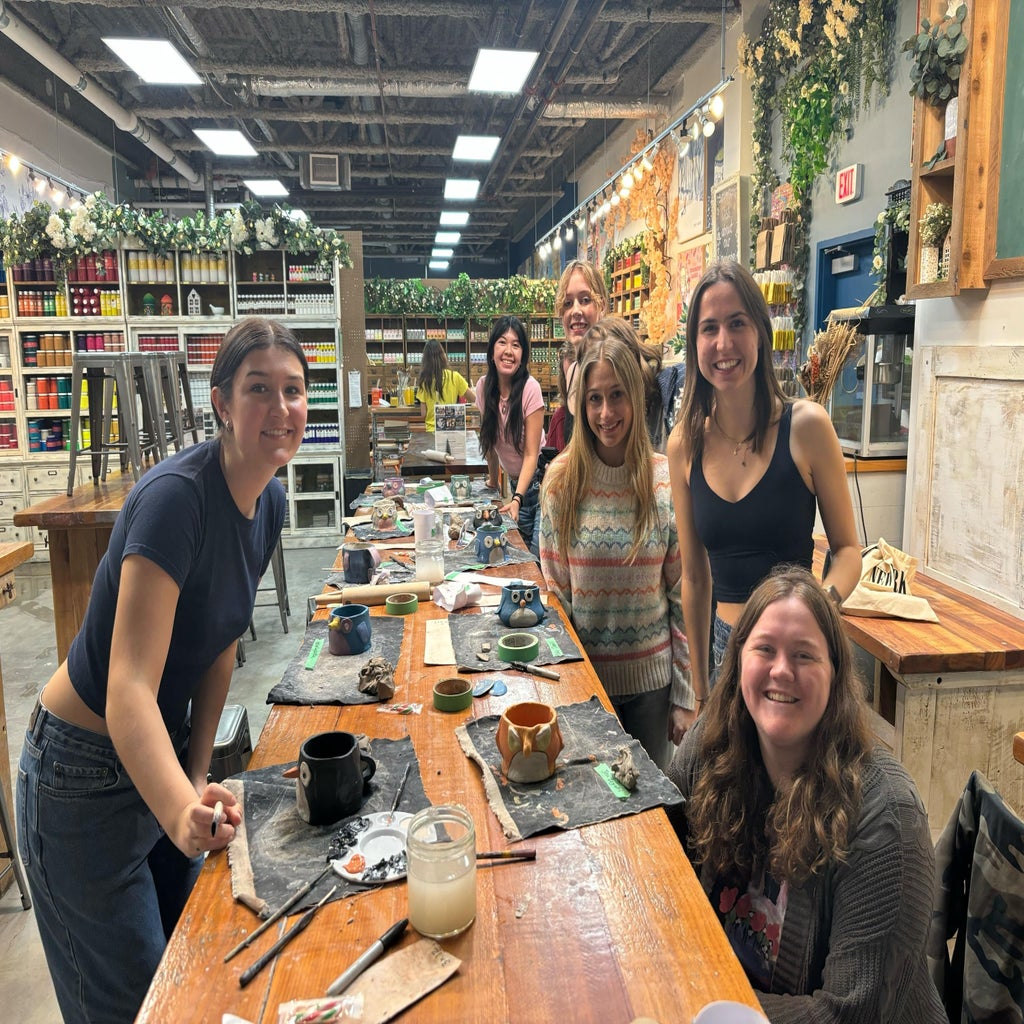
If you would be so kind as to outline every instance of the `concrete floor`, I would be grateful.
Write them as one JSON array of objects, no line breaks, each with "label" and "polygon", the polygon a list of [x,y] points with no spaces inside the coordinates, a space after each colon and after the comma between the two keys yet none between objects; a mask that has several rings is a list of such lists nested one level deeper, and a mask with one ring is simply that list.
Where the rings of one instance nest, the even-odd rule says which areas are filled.
[{"label": "concrete floor", "polygon": [[[0,646],[12,779],[16,778],[26,724],[39,690],[57,666],[48,562],[34,559],[15,570],[18,594],[15,602],[0,612]],[[269,712],[266,696],[296,652],[303,635],[307,597],[318,592],[337,551],[333,547],[285,550],[285,569],[291,606],[290,631],[285,635],[273,594],[261,594],[253,617],[258,639],[253,641],[247,632],[245,645],[246,663],[234,671],[228,702],[246,706],[252,740],[255,745]],[[24,1024],[55,1024],[61,1020],[32,912],[23,910],[16,884],[0,900],[0,1017]]]}]

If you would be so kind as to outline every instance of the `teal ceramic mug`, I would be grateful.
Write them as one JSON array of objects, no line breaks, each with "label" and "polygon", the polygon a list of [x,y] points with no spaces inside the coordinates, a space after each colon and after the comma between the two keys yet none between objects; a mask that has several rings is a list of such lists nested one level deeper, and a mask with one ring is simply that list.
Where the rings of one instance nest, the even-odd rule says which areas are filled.
[{"label": "teal ceramic mug", "polygon": [[371,646],[372,629],[369,606],[357,604],[331,606],[328,622],[328,642],[329,650],[332,655],[352,655],[365,653]]}]

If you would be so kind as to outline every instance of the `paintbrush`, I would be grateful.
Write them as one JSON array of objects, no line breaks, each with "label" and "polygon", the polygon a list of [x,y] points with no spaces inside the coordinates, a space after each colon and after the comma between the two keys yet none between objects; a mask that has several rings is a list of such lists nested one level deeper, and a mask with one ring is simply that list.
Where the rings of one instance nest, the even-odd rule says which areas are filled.
[{"label": "paintbrush", "polygon": [[536,860],[536,849],[530,849],[516,850],[512,849],[499,851],[485,851],[476,853],[476,860]]}]

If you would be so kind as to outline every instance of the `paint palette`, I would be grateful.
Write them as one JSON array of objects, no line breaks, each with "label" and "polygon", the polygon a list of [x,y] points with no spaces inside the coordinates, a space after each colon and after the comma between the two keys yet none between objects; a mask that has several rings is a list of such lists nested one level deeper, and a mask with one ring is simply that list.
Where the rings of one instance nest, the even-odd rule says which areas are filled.
[{"label": "paint palette", "polygon": [[375,884],[393,881],[405,877],[407,868],[406,842],[409,824],[413,815],[406,812],[377,812],[362,816],[368,826],[353,838],[352,844],[342,849],[338,857],[330,861],[336,874],[349,881],[364,884]]}]

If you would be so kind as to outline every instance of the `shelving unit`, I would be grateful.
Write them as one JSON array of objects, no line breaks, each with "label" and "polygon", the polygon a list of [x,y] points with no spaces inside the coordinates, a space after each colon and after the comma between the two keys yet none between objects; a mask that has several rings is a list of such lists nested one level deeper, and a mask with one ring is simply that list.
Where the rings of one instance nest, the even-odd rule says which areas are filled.
[{"label": "shelving unit", "polygon": [[[945,110],[928,105],[918,98],[914,102],[914,129],[912,153],[911,208],[907,276],[907,297],[913,299],[958,295],[962,289],[985,288],[985,232],[987,220],[987,191],[992,159],[991,116],[994,88],[992,69],[996,36],[997,6],[1000,0],[970,0],[963,29],[970,41],[961,73],[957,113],[957,131],[954,155],[925,168],[940,147],[945,134]],[[947,279],[928,283],[919,283],[921,244],[918,223],[929,203],[942,202],[951,205],[950,260]],[[942,19],[948,8],[947,0],[922,0],[920,13],[932,22]]]},{"label": "shelving unit", "polygon": [[610,299],[611,305],[610,312],[627,320],[638,332],[641,327],[639,315],[640,311],[649,298],[649,268],[645,263],[641,253],[638,249],[630,257],[617,261],[611,275]]},{"label": "shelving unit", "polygon": [[[203,436],[212,437],[215,427],[210,404],[209,372],[223,338],[237,318],[255,312],[266,294],[275,308],[263,310],[288,324],[304,347],[310,367],[309,417],[306,437],[294,461],[280,474],[288,493],[285,545],[320,544],[325,536],[338,536],[344,460],[338,274],[316,276],[313,257],[293,256],[277,249],[251,255],[172,252],[163,257],[132,249],[79,259],[65,283],[55,280],[52,266],[39,261],[0,278],[0,540],[31,540],[42,550],[46,540],[32,529],[13,527],[14,511],[66,489],[68,429],[72,402],[81,399],[69,392],[74,351],[185,351],[193,400]],[[89,480],[89,460],[82,460],[78,483]],[[210,314],[211,305],[223,309],[223,314]]]}]

